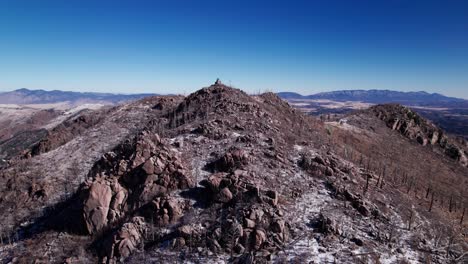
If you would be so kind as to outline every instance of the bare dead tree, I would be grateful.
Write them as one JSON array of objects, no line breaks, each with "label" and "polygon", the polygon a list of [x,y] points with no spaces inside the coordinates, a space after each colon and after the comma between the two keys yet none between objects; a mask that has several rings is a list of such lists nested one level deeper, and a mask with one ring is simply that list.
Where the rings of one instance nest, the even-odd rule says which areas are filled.
[{"label": "bare dead tree", "polygon": [[409,194],[414,184],[414,178],[412,177],[411,176],[408,182],[407,194]]},{"label": "bare dead tree", "polygon": [[463,225],[464,218],[466,207],[464,207],[463,210],[462,215],[460,221],[460,225]]},{"label": "bare dead tree", "polygon": [[413,211],[414,210],[410,209],[410,214],[408,222],[408,230],[411,230],[411,226],[413,221]]},{"label": "bare dead tree", "polygon": [[429,212],[433,211],[432,210],[434,199],[434,192],[432,192],[431,195],[431,200],[429,208]]},{"label": "bare dead tree", "polygon": [[381,179],[380,180],[380,189],[382,189],[384,184],[384,180],[386,175],[386,165],[384,165],[384,166]]},{"label": "bare dead tree", "polygon": [[365,187],[364,192],[365,194],[368,190],[369,185],[370,175],[367,175],[366,182],[366,186]]},{"label": "bare dead tree", "polygon": [[430,191],[431,193],[432,187],[430,183],[426,190],[426,193],[425,198],[427,199],[429,195]]},{"label": "bare dead tree", "polygon": [[453,204],[452,205],[453,197],[454,196],[450,195],[449,202],[449,212],[452,212]]},{"label": "bare dead tree", "polygon": [[[451,247],[455,238],[455,233],[454,235],[453,231],[450,231],[448,242],[446,249],[446,257],[449,258],[450,254]],[[450,230],[452,230],[451,228]]]},{"label": "bare dead tree", "polygon": [[375,187],[378,188],[378,186],[379,186],[382,174],[382,173],[383,172],[379,173],[376,183]]}]

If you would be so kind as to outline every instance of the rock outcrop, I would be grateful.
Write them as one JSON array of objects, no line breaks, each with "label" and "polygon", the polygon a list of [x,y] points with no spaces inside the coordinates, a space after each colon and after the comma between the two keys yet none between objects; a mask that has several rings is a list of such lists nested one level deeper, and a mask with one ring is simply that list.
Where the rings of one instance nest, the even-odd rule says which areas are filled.
[{"label": "rock outcrop", "polygon": [[46,136],[40,141],[31,148],[30,153],[33,156],[50,151],[60,146],[65,144],[88,129],[94,126],[100,122],[105,118],[105,114],[97,114],[92,111],[84,110],[60,124],[48,132]]},{"label": "rock outcrop", "polygon": [[464,139],[461,139],[461,143],[445,134],[444,131],[428,120],[424,118],[409,108],[396,104],[388,104],[384,105],[371,106],[370,111],[374,113],[378,118],[385,122],[387,126],[393,130],[397,131],[406,137],[417,142],[423,146],[432,145],[441,148],[444,153],[449,157],[457,161],[464,166],[468,166],[468,145]]},{"label": "rock outcrop", "polygon": [[176,189],[186,189],[193,185],[189,172],[184,166],[178,154],[162,141],[159,136],[145,130],[134,139],[126,142],[111,152],[106,153],[102,159],[95,165],[88,180],[84,183],[81,189],[81,195],[83,202],[83,217],[88,233],[93,234],[118,221],[128,213],[136,211],[145,206],[153,206],[157,212],[162,208],[168,207],[171,216],[156,214],[164,219],[169,218],[174,218],[177,214],[171,205],[170,201],[161,202],[161,198],[166,196]]}]

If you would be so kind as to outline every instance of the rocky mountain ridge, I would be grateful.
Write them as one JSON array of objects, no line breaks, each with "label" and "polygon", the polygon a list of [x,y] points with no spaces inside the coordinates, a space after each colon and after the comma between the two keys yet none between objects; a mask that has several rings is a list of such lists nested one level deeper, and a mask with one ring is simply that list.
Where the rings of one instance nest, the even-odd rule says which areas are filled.
[{"label": "rocky mountain ridge", "polygon": [[[128,263],[157,262],[249,263],[288,262],[390,263],[401,261],[444,263],[463,259],[467,246],[459,230],[463,232],[466,225],[462,217],[460,226],[446,225],[453,219],[459,220],[463,206],[454,189],[450,215],[444,209],[444,205],[431,205],[428,213],[429,201],[416,192],[413,197],[412,191],[423,186],[414,180],[407,193],[407,180],[390,164],[384,167],[371,160],[372,156],[351,142],[364,142],[373,131],[357,134],[338,126],[334,131],[326,124],[295,109],[272,93],[250,96],[240,90],[217,83],[185,97],[152,97],[104,111],[100,109],[93,114],[104,117],[81,127],[82,122],[69,122],[55,129],[45,148],[26,159],[15,161],[0,174],[1,192],[0,209],[10,214],[1,216],[4,226],[1,231],[0,259],[14,262],[27,262],[33,259],[48,262],[91,262],[112,263],[124,261]],[[461,183],[466,168],[450,162],[431,164]],[[62,178],[69,184],[62,189],[58,183]],[[64,139],[58,144],[52,144],[54,138]],[[436,193],[437,202],[446,197]],[[417,152],[423,146],[409,146]]]},{"label": "rocky mountain ridge", "polygon": [[389,128],[399,132],[406,137],[410,139],[415,140],[420,144],[424,146],[429,145],[434,145],[441,148],[444,154],[457,161],[464,166],[468,166],[468,145],[465,139],[461,138],[456,139],[445,134],[445,132],[431,122],[410,109],[410,108],[395,104],[387,104],[385,105],[379,105],[371,107],[368,111],[373,112],[377,117],[385,122]]}]

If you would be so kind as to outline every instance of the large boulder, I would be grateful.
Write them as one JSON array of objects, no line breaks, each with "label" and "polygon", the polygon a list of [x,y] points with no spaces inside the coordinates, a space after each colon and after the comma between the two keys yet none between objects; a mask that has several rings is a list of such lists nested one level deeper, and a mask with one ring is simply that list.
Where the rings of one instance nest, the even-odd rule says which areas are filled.
[{"label": "large boulder", "polygon": [[112,198],[112,191],[110,186],[103,180],[99,180],[94,182],[90,185],[87,199],[84,202],[83,214],[86,225],[87,232],[91,234],[96,232],[100,230],[107,225],[107,218]]},{"label": "large boulder", "polygon": [[221,190],[220,191],[217,195],[217,196],[216,200],[220,202],[225,203],[229,202],[233,197],[233,196],[229,188],[226,187]]}]

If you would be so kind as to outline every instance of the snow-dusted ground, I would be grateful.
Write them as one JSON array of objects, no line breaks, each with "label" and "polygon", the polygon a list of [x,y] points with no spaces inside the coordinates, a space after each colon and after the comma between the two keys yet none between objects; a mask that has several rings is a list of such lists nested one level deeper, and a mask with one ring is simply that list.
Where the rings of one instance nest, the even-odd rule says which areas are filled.
[{"label": "snow-dusted ground", "polygon": [[[324,251],[313,236],[313,234],[306,225],[310,223],[311,220],[317,218],[321,211],[328,206],[332,199],[329,194],[328,190],[324,189],[313,190],[302,195],[302,197],[297,200],[292,210],[288,210],[291,214],[288,215],[294,225],[298,226],[300,229],[304,230],[303,234],[296,240],[291,242],[287,247],[285,251],[280,253],[279,256],[285,255],[289,262],[296,257],[302,255],[306,256],[307,262],[313,261],[313,263],[325,263],[334,261],[334,252]],[[318,186],[322,185],[322,183],[317,182]]]},{"label": "snow-dusted ground", "polygon": [[63,112],[63,114],[54,119],[46,125],[42,127],[46,129],[51,129],[63,122],[74,115],[78,114],[80,111],[87,110],[96,110],[100,109],[106,105],[102,104],[84,104],[72,108],[66,109],[67,110]]},{"label": "snow-dusted ground", "polygon": [[325,124],[333,127],[349,131],[356,133],[367,134],[371,133],[370,131],[362,129],[345,122],[343,123],[333,121],[331,122],[325,122]]},{"label": "snow-dusted ground", "polygon": [[[395,232],[395,236],[398,236],[398,245],[393,250],[372,241],[376,238],[370,237],[368,228],[373,224],[361,216],[345,213],[339,202],[331,198],[329,191],[323,188],[316,191],[310,191],[297,200],[293,209],[288,211],[291,222],[297,229],[298,237],[287,246],[285,250],[279,253],[277,257],[285,257],[289,261],[300,261],[306,263],[356,263],[358,258],[365,263],[399,263],[404,260],[408,263],[420,263],[420,256],[418,252],[411,248],[409,242],[413,233],[405,229],[406,224],[403,220],[400,215],[396,214],[395,217],[398,228]],[[330,238],[314,232],[313,228],[306,226],[314,219],[318,219],[320,212],[334,221],[341,234],[340,236],[331,238],[333,242],[327,243],[321,243],[321,241],[326,241]],[[365,241],[365,245],[360,247],[356,246],[352,240],[353,236]],[[416,213],[413,222],[416,225],[422,221]],[[318,180],[316,186],[321,186]],[[379,229],[376,227],[369,230]]]}]

